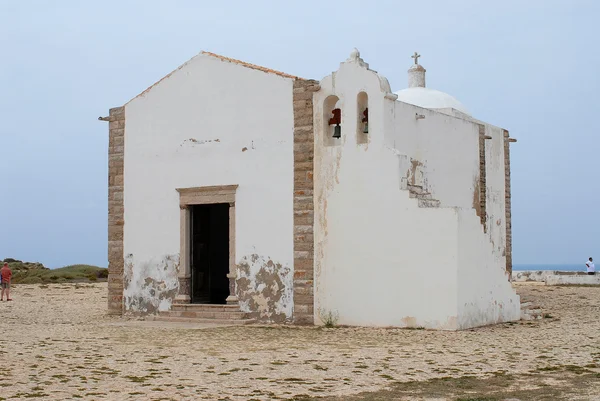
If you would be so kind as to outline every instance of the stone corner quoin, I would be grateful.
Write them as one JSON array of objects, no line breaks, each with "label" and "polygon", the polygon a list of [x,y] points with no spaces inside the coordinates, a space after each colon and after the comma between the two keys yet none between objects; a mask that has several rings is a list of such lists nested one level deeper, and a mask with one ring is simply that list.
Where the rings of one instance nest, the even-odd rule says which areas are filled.
[{"label": "stone corner quoin", "polygon": [[125,106],[110,109],[109,118],[108,197],[108,284],[108,313],[112,315],[121,315],[123,311],[123,288],[124,266],[123,242],[124,224],[124,204],[123,200],[124,178],[124,143],[125,121]]},{"label": "stone corner quoin", "polygon": [[311,80],[295,79],[293,87],[294,142],[294,263],[293,294],[294,303],[293,322],[297,324],[314,324],[314,294],[313,290],[314,268],[314,199],[313,195],[314,149],[313,94],[319,87],[318,81]]}]

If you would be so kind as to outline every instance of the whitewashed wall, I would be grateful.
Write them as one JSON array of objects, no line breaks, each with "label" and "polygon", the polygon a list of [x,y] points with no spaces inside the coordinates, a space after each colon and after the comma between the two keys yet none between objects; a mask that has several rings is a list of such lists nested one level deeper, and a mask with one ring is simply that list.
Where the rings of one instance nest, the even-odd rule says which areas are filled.
[{"label": "whitewashed wall", "polygon": [[505,197],[505,185],[504,130],[500,128],[484,123],[486,136],[490,136],[493,138],[485,140],[486,178],[486,193],[487,233],[491,242],[494,256],[498,259],[497,263],[506,266],[506,220]]},{"label": "whitewashed wall", "polygon": [[[401,179],[405,171],[399,168],[402,158],[395,150],[385,146],[384,129],[393,127],[393,115],[387,114],[386,104],[393,101],[384,98],[386,91],[381,88],[384,84],[374,72],[368,71],[354,63],[345,63],[336,74],[321,81],[321,90],[315,96],[315,309],[339,314],[339,324],[455,329],[457,312],[456,298],[457,226],[456,212],[452,209],[424,209],[417,207],[417,200],[409,198],[408,192],[400,190]],[[337,94],[342,110],[342,138],[335,146],[322,146],[325,141],[322,105],[329,94]],[[359,91],[366,91],[369,97],[369,143],[357,146],[356,133],[357,112],[356,99]]]},{"label": "whitewashed wall", "polygon": [[[357,61],[348,61],[336,72],[321,81],[321,90],[315,96],[315,309],[339,314],[339,324],[457,329],[495,322],[518,319],[519,301],[504,273],[505,266],[502,254],[494,250],[506,236],[500,225],[486,234],[473,206],[478,201],[479,163],[479,126],[472,121],[393,101],[386,81]],[[342,138],[332,144],[324,137],[332,134],[324,122],[323,104],[331,94],[339,98],[338,107],[342,108]],[[442,205],[437,208],[420,208],[415,198],[409,198],[406,183],[416,165],[420,172],[416,184],[424,186]],[[357,144],[357,94],[364,90],[369,96],[369,139],[367,144]],[[503,191],[503,165],[496,146],[489,151],[491,180],[488,202],[499,202],[496,195]],[[490,207],[492,219],[503,214],[503,205]],[[425,115],[425,119],[415,119],[415,114]]]},{"label": "whitewashed wall", "polygon": [[468,210],[458,209],[458,216],[458,264],[459,268],[457,273],[458,283],[458,327],[461,329],[509,321],[519,320],[521,315],[520,308],[520,298],[512,288],[505,271],[505,267],[502,263],[503,259],[493,252],[493,245],[487,235],[483,234],[479,218]]},{"label": "whitewashed wall", "polygon": [[125,222],[124,230],[125,278],[125,307],[130,310],[150,311],[168,309],[177,291],[177,273],[180,248],[180,214],[177,188],[238,184],[236,199],[236,263],[243,267],[247,290],[254,293],[241,297],[241,307],[248,311],[254,297],[260,297],[260,292],[265,283],[258,283],[257,274],[268,266],[270,276],[276,275],[284,286],[274,306],[277,311],[263,311],[263,317],[269,317],[271,312],[290,317],[292,312],[293,242],[293,130],[292,79],[248,68],[206,55],[199,55],[146,92],[126,105],[124,188]]},{"label": "whitewashed wall", "polygon": [[473,215],[470,210],[464,209],[459,212],[459,262],[458,281],[459,327],[464,328],[520,319],[520,300],[510,285],[505,268],[506,264],[505,248],[506,244],[505,195],[504,144],[504,133],[502,129],[484,123],[485,127],[485,134],[493,138],[485,140],[486,154],[486,233],[484,233],[479,217]]},{"label": "whitewashed wall", "polygon": [[[414,161],[420,163],[425,174],[425,181],[417,183],[424,185],[425,189],[432,194],[433,198],[439,200],[443,206],[450,207],[454,206],[472,208],[474,199],[473,192],[479,176],[479,147],[478,143],[479,133],[478,126],[471,122],[405,103],[396,100],[394,104],[394,112],[391,124],[393,129],[389,131],[386,137],[386,145],[394,147]],[[424,119],[416,119],[415,114],[425,115]]]}]

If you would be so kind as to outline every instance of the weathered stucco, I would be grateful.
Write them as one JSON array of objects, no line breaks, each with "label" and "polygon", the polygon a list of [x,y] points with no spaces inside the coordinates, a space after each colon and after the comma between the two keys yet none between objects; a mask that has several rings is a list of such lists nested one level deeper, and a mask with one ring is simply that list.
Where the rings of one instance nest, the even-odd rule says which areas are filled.
[{"label": "weathered stucco", "polygon": [[[315,309],[325,313],[332,312],[339,317],[339,324],[376,326],[421,327],[440,329],[456,329],[457,302],[438,302],[431,298],[456,299],[455,263],[456,259],[456,215],[453,209],[419,208],[420,199],[411,197],[409,191],[401,189],[403,183],[423,183],[420,166],[425,164],[416,152],[409,158],[397,151],[392,140],[389,146],[384,137],[384,131],[392,129],[388,93],[381,90],[379,75],[355,63],[344,63],[337,72],[321,81],[321,90],[315,94],[315,250]],[[357,93],[363,91],[368,94],[370,146],[356,146],[358,129]],[[342,137],[329,144],[323,135],[331,135],[331,131],[323,119],[327,117],[327,99],[334,96],[340,99],[336,105],[342,109]],[[428,266],[440,267],[432,275]]]},{"label": "weathered stucco", "polygon": [[141,261],[136,260],[134,255],[130,254],[125,257],[124,286],[124,302],[126,311],[145,314],[169,310],[179,290],[178,270],[179,264],[179,255],[177,254],[153,258],[149,260]]},{"label": "weathered stucco", "polygon": [[[339,70],[321,81],[321,90],[315,97],[315,281],[315,309],[337,313],[340,324],[382,326],[417,327],[451,330],[520,319],[519,299],[505,276],[505,261],[502,239],[504,215],[503,199],[497,199],[497,194],[504,191],[504,166],[497,156],[497,146],[488,148],[481,141],[480,126],[468,117],[450,115],[394,101],[394,97],[381,88],[378,74],[359,63],[350,61],[341,65]],[[370,147],[357,146],[357,95],[360,91],[368,95]],[[331,111],[328,99],[336,99],[336,106],[342,109],[342,138],[332,140],[330,129],[323,120]]]},{"label": "weathered stucco", "polygon": [[[168,278],[154,271],[176,264],[164,261],[164,255],[181,254],[180,237],[186,235],[184,210],[180,209],[179,189],[237,185],[234,213],[229,219],[235,219],[235,243],[230,263],[233,267],[244,263],[244,255],[269,255],[272,262],[285,267],[278,273],[290,275],[281,281],[288,283],[293,276],[294,242],[294,142],[293,77],[279,75],[208,54],[201,54],[127,104],[125,111],[128,121],[125,148],[124,202],[125,206],[124,253],[134,255],[129,261],[132,280],[126,290],[128,308],[150,309],[165,305],[167,301],[156,302],[156,296],[169,297],[177,286],[175,268],[168,267]],[[254,264],[247,278],[260,292],[270,268],[265,260],[265,269],[255,269]],[[291,317],[290,302],[286,301],[286,308],[275,307],[266,314],[276,319],[280,314]],[[188,265],[187,255],[182,255],[182,268]],[[154,280],[146,284],[146,277]]]},{"label": "weathered stucco", "polygon": [[[241,310],[262,321],[281,322],[290,320],[310,322],[314,310],[336,313],[340,324],[380,326],[419,327],[453,330],[520,318],[519,299],[506,279],[508,216],[503,197],[507,192],[503,130],[486,124],[483,130],[490,140],[482,140],[482,123],[452,110],[439,112],[396,101],[386,79],[370,69],[355,50],[341,68],[317,84],[208,54],[198,56],[126,105],[127,134],[124,138],[124,190],[117,197],[123,199],[124,227],[122,248],[127,256],[125,271],[125,309],[147,313],[168,309],[179,288],[177,273],[179,261],[181,235],[186,235],[185,210],[181,209],[176,189],[236,186],[235,200],[230,200],[230,219],[235,219],[235,244],[230,238],[230,265],[236,268],[229,276]],[[329,118],[333,108],[341,108],[341,139],[333,138]],[[362,114],[368,107],[368,133],[363,133]]]},{"label": "weathered stucco", "polygon": [[532,270],[528,271],[512,271],[512,282],[537,282],[544,283],[547,285],[596,285],[600,284],[600,274],[592,275],[588,275],[586,271],[537,271]]},{"label": "weathered stucco", "polygon": [[236,294],[238,298],[241,311],[247,312],[249,316],[260,321],[281,323],[291,319],[293,308],[293,278],[290,267],[256,254],[252,254],[241,258],[237,266]]}]

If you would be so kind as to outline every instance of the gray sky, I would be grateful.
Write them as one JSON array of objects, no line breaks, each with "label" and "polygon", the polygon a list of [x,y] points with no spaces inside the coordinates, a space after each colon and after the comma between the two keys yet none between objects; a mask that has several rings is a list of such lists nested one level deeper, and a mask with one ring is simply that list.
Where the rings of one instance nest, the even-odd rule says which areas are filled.
[{"label": "gray sky", "polygon": [[307,78],[320,79],[336,69],[356,46],[370,66],[388,78],[394,91],[406,87],[406,74],[414,50],[422,55],[420,62],[428,71],[427,86],[455,95],[478,118],[507,129],[519,142],[512,145],[514,263],[580,263],[590,255],[600,257],[599,217],[600,185],[600,132],[592,120],[600,109],[600,2],[595,0],[413,1],[239,1],[167,1],[141,0],[65,1],[0,0],[0,152],[0,258],[11,257],[42,262],[51,268],[79,262],[107,266],[107,124],[96,119],[108,114],[108,108],[121,105],[203,49]]}]

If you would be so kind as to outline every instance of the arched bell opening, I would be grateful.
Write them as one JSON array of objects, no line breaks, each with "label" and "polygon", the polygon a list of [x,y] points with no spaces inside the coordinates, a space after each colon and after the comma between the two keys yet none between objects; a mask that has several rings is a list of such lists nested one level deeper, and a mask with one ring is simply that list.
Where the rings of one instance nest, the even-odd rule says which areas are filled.
[{"label": "arched bell opening", "polygon": [[367,144],[369,141],[369,129],[368,100],[368,96],[366,92],[360,92],[357,96],[357,123],[356,125],[357,129],[356,136],[357,140],[357,144]]},{"label": "arched bell opening", "polygon": [[324,112],[323,120],[324,124],[323,131],[323,141],[325,146],[333,146],[341,144],[341,139],[343,131],[341,105],[340,99],[336,95],[331,95],[326,98],[323,105],[323,114]]}]

